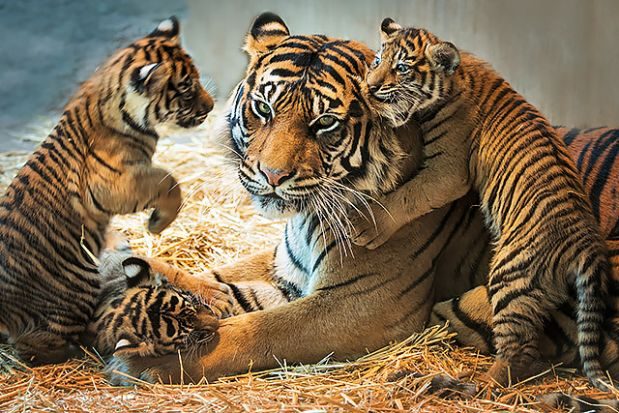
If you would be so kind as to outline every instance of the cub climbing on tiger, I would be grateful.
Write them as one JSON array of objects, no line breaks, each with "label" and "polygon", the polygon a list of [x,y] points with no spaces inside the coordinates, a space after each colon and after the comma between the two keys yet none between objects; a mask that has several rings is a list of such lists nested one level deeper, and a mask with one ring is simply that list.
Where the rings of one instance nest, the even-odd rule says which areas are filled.
[{"label": "cub climbing on tiger", "polygon": [[412,119],[419,123],[423,137],[424,166],[414,178],[380,199],[381,208],[375,208],[373,221],[358,219],[354,243],[373,249],[384,243],[401,227],[464,196],[472,189],[479,193],[482,213],[495,244],[488,278],[488,288],[493,316],[493,333],[497,359],[488,372],[489,379],[506,385],[511,378],[524,378],[544,370],[538,347],[538,340],[546,317],[568,299],[570,288],[576,288],[578,300],[577,317],[579,351],[584,373],[597,388],[607,389],[607,380],[600,363],[601,328],[605,310],[606,284],[610,271],[606,247],[581,180],[564,144],[544,116],[521,96],[485,62],[468,53],[462,53],[451,43],[443,41],[425,29],[403,28],[390,19],[385,19],[381,26],[382,46],[365,79],[376,111],[394,126],[404,125]]}]

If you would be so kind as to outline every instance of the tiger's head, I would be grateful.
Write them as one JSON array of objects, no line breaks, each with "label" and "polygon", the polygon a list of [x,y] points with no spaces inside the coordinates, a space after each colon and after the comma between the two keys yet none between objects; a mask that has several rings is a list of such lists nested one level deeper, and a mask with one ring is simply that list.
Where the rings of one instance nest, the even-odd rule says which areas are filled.
[{"label": "tiger's head", "polygon": [[258,210],[266,216],[288,216],[302,212],[315,212],[321,209],[324,214],[329,214],[327,205],[330,201],[347,199],[357,192],[375,193],[394,189],[398,176],[398,169],[403,153],[397,141],[392,139],[378,118],[373,115],[363,85],[367,67],[374,54],[371,49],[358,42],[336,39],[321,35],[292,35],[280,16],[265,12],[255,20],[246,38],[245,50],[250,56],[245,78],[235,88],[228,105],[226,125],[233,151],[239,158],[238,170],[241,182],[249,192]]},{"label": "tiger's head", "polygon": [[83,339],[85,343],[92,346],[102,355],[131,355],[148,356],[170,354],[194,344],[209,341],[218,326],[218,320],[207,304],[191,293],[169,284],[166,278],[152,267],[147,260],[124,252],[109,252],[102,255],[100,270],[103,283],[94,317],[87,327],[87,331]]},{"label": "tiger's head", "polygon": [[170,17],[162,22],[147,36],[118,51],[99,69],[93,77],[82,86],[81,92],[87,96],[96,96],[100,115],[109,125],[122,131],[158,136],[175,130],[196,127],[204,121],[213,107],[213,99],[201,84],[199,73],[190,57],[181,46],[179,21],[174,17]]},{"label": "tiger's head", "polygon": [[447,98],[452,93],[454,85],[452,76],[460,64],[460,53],[452,43],[441,41],[433,34],[423,29],[411,28],[403,28],[391,19],[387,18],[382,21],[380,32],[381,38],[381,49],[377,54],[367,74],[366,80],[369,91],[375,99],[374,107],[396,127],[407,123],[412,115],[429,108]]}]

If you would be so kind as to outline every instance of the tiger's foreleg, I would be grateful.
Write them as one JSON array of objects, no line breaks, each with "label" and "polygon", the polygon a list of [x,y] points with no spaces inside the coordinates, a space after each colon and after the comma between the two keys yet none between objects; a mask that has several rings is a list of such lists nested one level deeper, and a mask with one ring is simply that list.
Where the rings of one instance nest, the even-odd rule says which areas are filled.
[{"label": "tiger's foreleg", "polygon": [[242,259],[230,265],[220,267],[214,270],[194,275],[188,272],[170,265],[158,259],[147,259],[153,270],[165,275],[169,282],[201,297],[208,303],[219,318],[269,308],[286,303],[300,294],[282,281],[278,281],[273,272],[273,248]]},{"label": "tiger's foreleg", "polygon": [[[222,320],[216,338],[206,347],[193,349],[181,354],[182,366],[178,355],[166,356],[158,358],[140,358],[114,359],[112,369],[152,382],[160,379],[166,383],[197,381],[204,377],[209,380],[250,370],[259,370],[279,367],[282,362],[293,363],[314,363],[331,354],[340,359],[353,358],[384,345],[389,341],[383,328],[378,328],[375,321],[384,301],[372,296],[367,297],[369,304],[360,312],[357,295],[351,294],[338,294],[332,291],[319,291],[311,295],[268,310],[252,312]],[[112,382],[118,384],[127,382],[125,376],[112,373]],[[342,311],[342,308],[355,308],[355,311]]]}]

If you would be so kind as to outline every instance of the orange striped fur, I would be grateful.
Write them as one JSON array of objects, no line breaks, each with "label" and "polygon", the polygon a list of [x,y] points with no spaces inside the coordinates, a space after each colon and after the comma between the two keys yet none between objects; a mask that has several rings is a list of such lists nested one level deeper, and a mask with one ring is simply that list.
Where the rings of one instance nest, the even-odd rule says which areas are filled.
[{"label": "orange striped fur", "polygon": [[95,309],[101,282],[95,260],[102,248],[107,227],[112,216],[154,208],[149,221],[149,231],[159,233],[174,220],[181,204],[181,194],[177,182],[168,171],[152,165],[151,161],[161,130],[170,127],[187,128],[200,125],[212,108],[213,100],[199,83],[199,75],[190,58],[180,46],[178,20],[171,18],[164,21],[149,35],[119,50],[82,85],[67,105],[57,125],[20,170],[0,201],[0,331],[6,334],[22,358],[35,364],[62,361],[73,353]]}]

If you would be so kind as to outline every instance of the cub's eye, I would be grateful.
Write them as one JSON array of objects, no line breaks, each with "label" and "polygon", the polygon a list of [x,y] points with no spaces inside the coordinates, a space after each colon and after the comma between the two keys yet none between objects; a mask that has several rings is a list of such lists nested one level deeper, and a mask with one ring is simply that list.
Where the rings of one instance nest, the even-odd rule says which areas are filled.
[{"label": "cub's eye", "polygon": [[409,71],[409,66],[403,63],[398,63],[395,68],[397,72],[401,73],[405,73]]},{"label": "cub's eye", "polygon": [[381,60],[381,55],[379,54],[377,54],[373,62],[372,63],[372,68],[374,68],[378,66],[380,64]]},{"label": "cub's eye", "polygon": [[254,100],[252,106],[255,113],[259,116],[265,119],[269,119],[271,117],[272,111],[270,105],[263,101],[259,100]]},{"label": "cub's eye", "polygon": [[332,115],[323,115],[314,122],[314,126],[316,127],[319,132],[325,132],[334,130],[339,124],[340,120],[336,117]]}]

